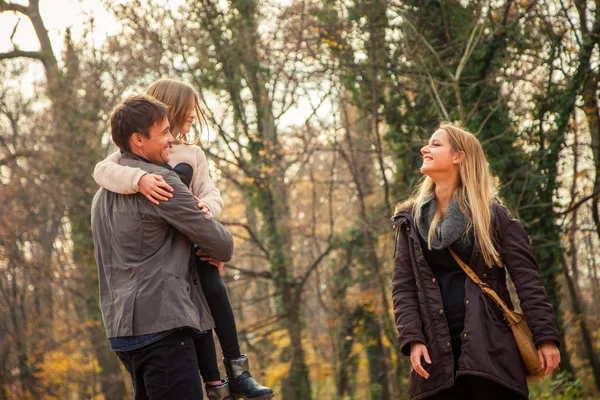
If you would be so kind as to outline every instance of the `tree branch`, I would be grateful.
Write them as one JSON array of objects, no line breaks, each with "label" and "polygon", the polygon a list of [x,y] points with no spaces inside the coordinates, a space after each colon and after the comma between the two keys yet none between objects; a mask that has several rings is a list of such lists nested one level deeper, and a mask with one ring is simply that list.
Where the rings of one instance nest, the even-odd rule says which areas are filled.
[{"label": "tree branch", "polygon": [[259,272],[243,268],[238,267],[234,265],[228,263],[224,265],[226,266],[225,267],[235,270],[239,271],[239,272],[252,277],[265,279],[272,280],[272,274],[268,272],[264,271],[265,272]]},{"label": "tree branch", "polygon": [[7,11],[12,11],[20,13],[28,16],[29,8],[26,6],[18,4],[12,3],[8,3],[4,0],[0,0],[0,12]]},{"label": "tree branch", "polygon": [[309,268],[302,278],[298,285],[297,293],[301,293],[304,285],[314,270],[319,266],[321,262],[334,248],[333,242],[331,240],[326,250],[322,253],[317,258]]},{"label": "tree branch", "polygon": [[0,60],[24,57],[25,58],[30,58],[42,61],[46,59],[45,53],[41,51],[24,51],[16,49],[5,53],[0,53]]},{"label": "tree branch", "polygon": [[31,157],[37,154],[37,152],[33,151],[19,151],[21,152],[16,152],[5,157],[1,159],[0,160],[0,166],[6,165],[11,161],[15,160],[20,157]]},{"label": "tree branch", "polygon": [[12,35],[11,33],[10,39],[11,43],[16,50],[18,47],[18,46],[14,41],[14,36],[15,36],[19,25],[21,21],[21,18],[19,17],[17,22],[13,28]]},{"label": "tree branch", "polygon": [[593,193],[585,197],[572,205],[566,210],[559,213],[558,215],[561,215],[570,213],[582,206],[583,204],[592,199],[600,197],[600,188],[597,188]]},{"label": "tree branch", "polygon": [[267,258],[270,258],[270,255],[267,249],[263,246],[262,242],[258,239],[258,237],[249,225],[243,223],[237,222],[235,222],[221,221],[222,224],[228,226],[240,226],[244,228],[248,233],[254,242],[264,254]]}]

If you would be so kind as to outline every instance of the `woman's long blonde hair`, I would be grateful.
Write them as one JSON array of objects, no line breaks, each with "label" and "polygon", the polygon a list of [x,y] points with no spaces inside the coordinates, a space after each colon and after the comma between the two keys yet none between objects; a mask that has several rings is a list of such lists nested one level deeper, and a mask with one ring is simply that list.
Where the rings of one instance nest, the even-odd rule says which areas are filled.
[{"label": "woman's long blonde hair", "polygon": [[[467,220],[467,232],[474,227],[475,236],[487,265],[503,266],[499,254],[494,245],[492,230],[492,203],[497,193],[497,186],[489,170],[488,163],[480,143],[473,134],[452,123],[443,122],[438,129],[446,132],[453,151],[456,152],[463,151],[466,157],[459,165],[459,186],[454,194],[458,205]],[[413,212],[417,222],[419,218],[421,204],[429,197],[434,195],[435,183],[430,177],[425,176],[415,190]],[[441,217],[441,212],[437,209],[428,231],[428,243],[430,244],[437,234],[436,227]]]},{"label": "woman's long blonde hair", "polygon": [[[176,140],[181,143],[194,145],[199,142],[203,128],[207,125],[206,119],[199,105],[199,96],[195,89],[189,85],[180,81],[172,79],[161,79],[151,84],[147,90],[146,94],[150,95],[165,104],[169,107],[168,117],[171,132]],[[195,111],[200,128],[196,133],[195,137],[189,139],[186,134],[181,133],[181,129],[185,123],[192,109]]]}]

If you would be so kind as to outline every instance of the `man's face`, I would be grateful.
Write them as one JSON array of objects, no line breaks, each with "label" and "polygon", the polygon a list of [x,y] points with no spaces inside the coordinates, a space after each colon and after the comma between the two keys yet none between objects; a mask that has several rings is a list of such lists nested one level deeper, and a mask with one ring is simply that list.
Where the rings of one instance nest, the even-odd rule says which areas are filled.
[{"label": "man's face", "polygon": [[167,117],[161,122],[155,123],[150,130],[150,138],[141,135],[136,139],[133,140],[137,142],[132,147],[136,153],[135,149],[139,150],[137,153],[143,156],[149,160],[158,164],[168,163],[170,152],[174,139],[170,132],[170,127]]}]

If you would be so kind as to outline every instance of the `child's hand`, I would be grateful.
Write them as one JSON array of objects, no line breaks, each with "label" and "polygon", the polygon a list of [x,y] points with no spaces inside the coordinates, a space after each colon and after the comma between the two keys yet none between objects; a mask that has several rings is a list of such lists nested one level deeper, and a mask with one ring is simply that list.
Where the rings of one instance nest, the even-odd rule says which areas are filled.
[{"label": "child's hand", "polygon": [[213,219],[213,215],[209,208],[208,207],[202,200],[195,196],[194,197],[198,203],[198,208],[200,208],[202,212],[210,217],[210,219]]},{"label": "child's hand", "polygon": [[219,261],[211,257],[201,249],[197,250],[196,255],[199,256],[200,260],[205,261],[218,268],[219,275],[221,273],[224,266],[224,262]]},{"label": "child's hand", "polygon": [[172,197],[173,188],[168,184],[166,182],[162,176],[153,174],[146,173],[138,180],[138,191],[144,195],[148,200],[154,204],[158,205],[160,201],[168,201],[168,199]]}]

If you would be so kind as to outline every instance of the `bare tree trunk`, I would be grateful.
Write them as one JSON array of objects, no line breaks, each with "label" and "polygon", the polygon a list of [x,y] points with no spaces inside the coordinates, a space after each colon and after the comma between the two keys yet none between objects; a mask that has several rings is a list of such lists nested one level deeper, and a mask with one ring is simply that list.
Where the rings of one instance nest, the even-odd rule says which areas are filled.
[{"label": "bare tree trunk", "polygon": [[[305,355],[302,343],[302,333],[303,331],[300,312],[300,296],[298,295],[295,303],[293,299],[289,299],[293,301],[286,301],[284,306],[287,314],[287,328],[291,343],[290,355],[291,357],[291,364],[289,373],[286,379],[286,384],[283,385],[285,391],[283,398],[292,400],[307,400],[312,398],[307,366],[305,360]],[[289,287],[286,291],[290,291]]]},{"label": "bare tree trunk", "polygon": [[333,335],[336,340],[337,363],[336,368],[336,399],[353,398],[356,384],[356,374],[358,367],[358,354],[353,354],[353,345],[358,341],[355,332],[357,317],[348,305],[346,297],[347,291],[352,284],[352,268],[357,248],[353,237],[342,246],[344,253],[342,262],[336,264],[336,268],[333,272],[329,283],[330,291],[330,296],[333,302],[329,314],[333,321],[334,330]]},{"label": "bare tree trunk", "polygon": [[[591,146],[594,160],[595,172],[595,177],[593,189],[594,194],[600,192],[600,128],[598,98],[597,94],[598,86],[597,80],[595,76],[591,76],[584,86],[583,96],[584,100],[584,109],[589,130],[591,137]],[[592,199],[592,215],[598,237],[600,240],[600,229],[599,196],[595,195]]]},{"label": "bare tree trunk", "polygon": [[[366,157],[366,149],[370,148],[370,143],[366,142],[363,137],[359,136],[358,144],[354,142],[353,130],[364,128],[360,121],[350,121],[349,106],[343,103],[341,104],[345,130],[344,139],[348,148],[347,152],[340,148],[340,153],[346,162],[356,188],[359,203],[360,227],[362,234],[362,246],[366,254],[362,260],[362,273],[364,277],[360,283],[361,292],[367,293],[374,290],[381,294],[381,312],[387,334],[391,336],[392,344],[396,341],[395,335],[391,334],[394,330],[388,311],[389,310],[386,286],[382,282],[381,266],[376,251],[376,239],[368,218],[367,197],[373,193],[372,173],[374,161],[372,157]],[[368,363],[371,380],[371,400],[388,399],[390,395],[388,374],[389,370],[383,348],[377,344],[381,342],[381,336],[374,337],[382,334],[379,324],[374,316],[368,313],[363,308],[362,313],[366,319],[363,325],[363,337]],[[375,280],[370,276],[375,273]],[[366,326],[372,323],[372,326]]]},{"label": "bare tree trunk", "polygon": [[[599,101],[597,93],[598,87],[598,76],[594,74],[591,69],[587,71],[582,83],[583,89],[581,93],[584,101],[584,110],[591,138],[592,150],[595,169],[595,177],[593,191],[596,194],[600,189],[600,130]],[[575,2],[580,21],[578,25],[581,31],[581,38],[588,38],[590,34],[588,27],[588,8],[586,0],[576,0]],[[599,196],[597,195],[592,198],[592,214],[599,240],[600,238],[600,225],[599,202]],[[596,20],[593,34],[597,35],[598,27],[600,24],[600,20]],[[597,11],[595,14],[599,19],[600,17]],[[595,15],[590,12],[589,15]],[[596,7],[598,6],[596,1]]]},{"label": "bare tree trunk", "polygon": [[[10,400],[8,396],[7,389],[9,386],[9,381],[7,363],[8,355],[9,351],[8,346],[3,346],[0,350],[0,400]],[[7,332],[7,330],[5,329],[2,331]]]},{"label": "bare tree trunk", "polygon": [[382,332],[376,316],[373,312],[363,309],[362,316],[363,342],[365,346],[369,369],[370,395],[370,400],[390,400],[388,376],[387,358],[385,354],[381,338]]},{"label": "bare tree trunk", "polygon": [[51,267],[54,248],[54,242],[58,234],[60,224],[60,220],[56,215],[50,217],[48,207],[44,207],[41,212],[42,216],[41,220],[46,220],[45,226],[41,229],[39,246],[36,246],[34,254],[35,272],[34,284],[36,289],[34,299],[37,315],[42,316],[40,323],[42,334],[52,337],[52,327],[54,322],[52,285],[53,275]]},{"label": "bare tree trunk", "polygon": [[[584,352],[589,362],[596,385],[600,390],[600,360],[595,352],[592,337],[587,325],[585,317],[579,296],[578,283],[578,250],[576,242],[579,229],[578,224],[578,208],[575,208],[572,213],[572,219],[571,226],[569,230],[569,249],[571,256],[570,262],[571,266],[572,278],[568,269],[566,259],[563,263],[564,269],[564,274],[571,301],[574,318],[578,323],[582,335]],[[577,189],[577,179],[579,160],[578,135],[575,129],[573,151],[574,156],[573,161],[573,181],[571,187],[571,201],[574,202]]]},{"label": "bare tree trunk", "polygon": [[19,283],[19,276],[15,267],[11,268],[12,279],[11,286],[11,303],[10,311],[14,332],[14,337],[16,348],[16,357],[19,370],[19,378],[23,389],[29,395],[34,398],[38,398],[37,387],[37,383],[34,375],[33,366],[30,361],[29,356],[29,350],[26,342],[27,334],[26,336],[27,329],[23,302],[24,302],[21,285]]},{"label": "bare tree trunk", "polygon": [[290,246],[290,232],[283,222],[289,219],[285,190],[276,190],[280,193],[280,198],[275,197],[274,193],[266,189],[259,191],[260,200],[258,206],[264,219],[264,233],[266,246],[269,250],[271,268],[275,287],[279,295],[278,313],[283,314],[290,341],[290,348],[288,353],[284,355],[290,363],[290,369],[284,388],[283,398],[291,400],[311,400],[311,389],[302,341],[301,300],[302,289],[301,285],[296,286],[290,274],[290,261],[286,254]]},{"label": "bare tree trunk", "polygon": [[385,1],[378,0],[365,3],[368,8],[367,14],[369,21],[368,29],[370,38],[368,45],[371,79],[370,85],[371,91],[371,101],[370,119],[372,122],[372,129],[371,129],[373,140],[376,150],[376,156],[380,172],[380,178],[383,182],[385,211],[392,212],[392,207],[390,201],[390,186],[386,174],[380,128],[380,115],[379,108],[383,102],[383,87],[380,74],[385,76],[385,72],[381,72],[380,65],[386,65],[389,59],[385,45],[385,31],[389,23],[386,17],[386,10],[388,3]]},{"label": "bare tree trunk", "polygon": [[345,395],[352,397],[354,389],[352,383],[354,379],[358,366],[357,356],[352,354],[352,348],[355,342],[355,338],[354,331],[356,322],[355,315],[346,312],[342,321],[338,332],[339,352],[338,356],[339,364],[336,376],[336,394],[338,399],[343,399]]},{"label": "bare tree trunk", "polygon": [[[600,286],[597,269],[596,258],[593,256],[588,258],[588,274],[591,278],[592,292],[592,299],[598,299],[600,295]],[[585,237],[586,248],[586,253],[594,255],[596,251],[596,249],[592,242],[592,235],[586,232]]]},{"label": "bare tree trunk", "polygon": [[[572,311],[574,316],[574,320],[578,321],[579,329],[582,335],[583,347],[584,353],[592,370],[592,374],[597,388],[600,389],[600,362],[594,349],[593,340],[591,333],[587,326],[586,319],[581,306],[575,283],[569,273],[566,260],[564,263],[564,274],[567,288],[572,301]],[[577,251],[574,237],[569,239],[571,252],[571,268],[577,268]]]}]

